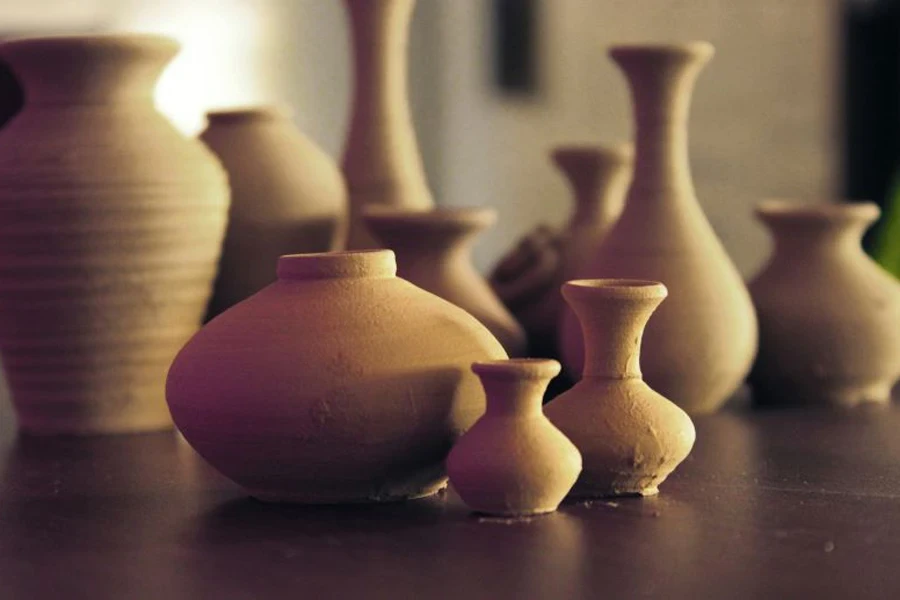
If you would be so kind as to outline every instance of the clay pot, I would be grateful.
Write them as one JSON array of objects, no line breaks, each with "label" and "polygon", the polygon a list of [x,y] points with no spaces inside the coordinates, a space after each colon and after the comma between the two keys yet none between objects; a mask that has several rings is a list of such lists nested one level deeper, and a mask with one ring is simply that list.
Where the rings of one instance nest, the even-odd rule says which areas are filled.
[{"label": "clay pot", "polygon": [[0,133],[0,342],[3,362],[22,430],[43,434],[121,433],[170,428],[172,424],[164,399],[165,372],[180,347],[198,329],[210,295],[227,218],[228,190],[225,172],[201,143],[183,137],[153,106],[153,89],[158,76],[179,49],[169,38],[139,35],[114,35],[23,39],[0,44],[0,55],[19,77],[28,98],[24,107]]},{"label": "clay pot", "polygon": [[[699,42],[668,46],[618,46],[611,49],[611,57],[624,70],[631,87],[637,129],[635,171],[622,216],[602,242],[586,271],[587,278],[637,278],[663,282],[671,292],[671,301],[665,302],[647,328],[643,367],[644,375],[649,385],[694,415],[716,411],[741,386],[752,364],[757,349],[757,326],[754,310],[744,282],[715,235],[696,198],[691,180],[687,149],[687,121],[690,96],[696,76],[714,51],[709,44]],[[561,328],[561,349],[564,365],[571,374],[580,372],[583,361],[583,346],[579,324],[571,311],[564,312]]]},{"label": "clay pot", "polygon": [[585,342],[585,365],[582,379],[572,388],[548,404],[545,410],[547,416],[579,449],[583,458],[583,472],[570,495],[578,498],[637,494],[648,495],[656,494],[659,486],[688,455],[695,441],[695,430],[691,419],[684,411],[648,386],[641,374],[641,342],[647,320],[667,295],[666,287],[660,283],[634,280],[577,280],[564,284],[563,295],[582,325]]},{"label": "clay pot", "polygon": [[496,210],[480,208],[440,208],[422,212],[413,212],[372,206],[364,214],[364,221],[367,227],[383,245],[396,253],[399,275],[414,284],[464,309],[475,317],[491,331],[511,356],[524,356],[527,351],[527,341],[523,330],[498,299],[484,279],[475,269],[471,261],[471,251],[477,236],[496,222]]},{"label": "clay pot", "polygon": [[370,251],[283,256],[278,262],[277,281],[213,319],[186,345],[171,366],[166,393],[175,422],[190,444],[214,467],[261,500],[309,503],[376,502],[421,497],[435,493],[447,485],[443,463],[453,443],[484,411],[484,394],[469,368],[472,362],[506,358],[503,348],[483,326],[463,310],[395,276],[396,264],[393,251]]},{"label": "clay pot", "polygon": [[260,290],[275,279],[272,266],[283,254],[333,251],[343,245],[346,223],[346,190],[340,170],[330,157],[295,128],[287,109],[275,107],[254,108],[216,111],[208,114],[209,124],[199,138],[218,156],[228,174],[233,195],[220,269],[209,313],[211,317]]},{"label": "clay pot", "polygon": [[553,360],[531,359],[514,359],[505,361],[480,362],[472,365],[472,370],[480,377],[487,396],[487,412],[456,444],[447,459],[447,468],[451,483],[468,506],[478,512],[502,516],[532,515],[555,511],[575,482],[581,470],[581,457],[576,447],[546,419],[542,411],[542,398],[550,380],[561,372],[560,364]]},{"label": "clay pot", "polygon": [[773,200],[759,204],[756,215],[770,229],[775,241],[775,251],[770,261],[750,285],[760,322],[760,351],[751,379],[756,402],[762,404],[795,404],[851,406],[866,402],[887,402],[900,372],[900,284],[866,255],[860,246],[863,233],[879,216],[879,207],[870,203],[809,205]]},{"label": "clay pot", "polygon": [[342,164],[348,187],[350,203],[350,226],[347,247],[351,249],[376,248],[378,244],[364,227],[362,213],[365,206],[378,205],[409,209],[427,209],[433,206],[433,200],[428,187],[412,121],[408,95],[407,52],[410,23],[416,0],[343,0],[349,15],[354,61],[354,89],[351,120]]},{"label": "clay pot", "polygon": [[551,157],[571,186],[574,197],[574,209],[567,224],[559,232],[542,224],[525,237],[513,250],[500,261],[491,275],[490,284],[501,299],[525,328],[530,342],[530,353],[542,356],[555,355],[558,347],[557,332],[564,305],[559,287],[566,281],[580,277],[584,273],[586,260],[593,256],[600,242],[618,218],[622,210],[630,172],[632,153],[630,144],[615,148],[592,146],[560,146],[552,151]]}]

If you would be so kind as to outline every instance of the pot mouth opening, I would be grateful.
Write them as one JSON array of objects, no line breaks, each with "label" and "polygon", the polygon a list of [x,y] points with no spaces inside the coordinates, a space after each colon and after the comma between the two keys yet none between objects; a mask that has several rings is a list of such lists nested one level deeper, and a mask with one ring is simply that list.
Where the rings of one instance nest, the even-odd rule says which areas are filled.
[{"label": "pot mouth opening", "polygon": [[206,113],[207,121],[211,124],[223,124],[238,123],[252,121],[289,119],[293,117],[293,111],[286,105],[276,104],[272,105],[246,106],[238,106],[213,110]]},{"label": "pot mouth opening", "polygon": [[39,36],[27,36],[8,39],[0,44],[0,54],[18,54],[24,52],[54,50],[73,51],[95,49],[115,49],[145,54],[157,54],[163,56],[174,56],[182,46],[175,38],[165,35],[149,33],[101,33],[99,34],[66,34]]},{"label": "pot mouth opening", "polygon": [[611,278],[607,279],[584,279],[568,281],[562,285],[563,296],[576,294],[581,297],[606,298],[628,300],[646,300],[663,299],[668,296],[668,288],[662,283],[657,281],[623,278]]},{"label": "pot mouth opening", "polygon": [[278,260],[276,272],[279,280],[308,280],[331,279],[376,278],[390,278],[396,276],[396,259],[393,251],[385,249],[344,251],[283,255]]},{"label": "pot mouth opening", "polygon": [[553,359],[531,358],[513,358],[499,360],[481,361],[473,363],[471,367],[472,371],[479,375],[487,375],[503,377],[511,379],[542,380],[552,379],[561,372],[561,366],[559,362]]},{"label": "pot mouth opening", "polygon": [[564,166],[578,164],[627,163],[632,161],[634,156],[634,147],[632,143],[626,142],[618,144],[605,144],[586,142],[573,142],[554,146],[550,152],[551,158],[559,165]]},{"label": "pot mouth opening", "polygon": [[388,206],[376,206],[367,207],[363,212],[363,217],[366,222],[376,226],[381,225],[388,227],[395,226],[403,226],[425,228],[435,230],[480,230],[491,226],[497,221],[497,212],[494,208],[482,207],[438,207],[422,210],[413,210]]},{"label": "pot mouth opening", "polygon": [[870,222],[876,220],[881,214],[880,208],[874,203],[866,201],[812,202],[779,198],[771,198],[758,202],[754,211],[760,219],[771,222],[788,223],[807,223],[838,224],[856,222]]},{"label": "pot mouth opening", "polygon": [[617,43],[610,46],[608,51],[610,56],[617,60],[626,59],[655,59],[661,57],[668,57],[692,60],[707,60],[712,57],[715,52],[714,46],[708,41],[680,41],[641,43]]}]

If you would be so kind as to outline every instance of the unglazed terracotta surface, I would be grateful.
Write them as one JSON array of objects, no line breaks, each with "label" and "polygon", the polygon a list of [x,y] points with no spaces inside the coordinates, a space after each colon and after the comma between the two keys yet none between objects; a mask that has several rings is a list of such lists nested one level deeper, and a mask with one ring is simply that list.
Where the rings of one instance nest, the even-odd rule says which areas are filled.
[{"label": "unglazed terracotta surface", "polygon": [[170,370],[166,393],[175,422],[190,444],[212,465],[260,500],[307,503],[377,502],[422,497],[446,487],[444,461],[455,440],[484,412],[485,395],[470,368],[471,362],[507,358],[501,346],[480,323],[463,310],[395,276],[396,266],[393,251],[370,251],[283,256],[278,263],[278,280],[209,322],[181,351]]},{"label": "unglazed terracotta surface", "polygon": [[379,205],[410,209],[427,209],[433,206],[433,198],[427,184],[411,116],[408,92],[407,56],[410,20],[416,4],[415,0],[343,0],[349,16],[354,59],[354,90],[351,121],[342,164],[348,185],[350,204],[350,226],[347,247],[351,249],[377,248],[378,244],[365,228],[362,218],[364,206]]},{"label": "unglazed terracotta surface", "polygon": [[551,157],[571,186],[574,197],[574,209],[567,224],[559,232],[543,224],[530,233],[497,265],[490,278],[491,286],[524,327],[529,339],[531,352],[541,356],[556,355],[558,346],[557,333],[564,304],[559,288],[564,282],[584,275],[586,264],[621,213],[631,171],[632,151],[629,144],[616,148],[571,145],[558,147],[552,151]]},{"label": "unglazed terracotta surface", "polygon": [[528,348],[524,331],[495,295],[485,280],[475,269],[471,261],[471,251],[477,236],[495,223],[496,213],[493,209],[471,208],[442,208],[413,212],[372,206],[364,212],[364,221],[368,229],[383,246],[396,252],[399,275],[410,282],[451,302],[473,315],[493,333],[511,356],[524,356]]},{"label": "unglazed terracotta surface", "polygon": [[338,249],[344,242],[347,214],[346,190],[342,174],[332,159],[294,126],[287,109],[280,107],[256,107],[212,112],[208,114],[208,126],[199,137],[218,157],[228,173],[232,196],[229,219],[220,268],[208,317],[212,317],[263,288],[276,278],[271,266],[284,254],[322,252]]},{"label": "unglazed terracotta surface", "polygon": [[480,378],[487,395],[487,412],[456,444],[447,459],[447,468],[451,483],[468,506],[478,512],[501,516],[533,515],[555,511],[575,482],[581,470],[581,456],[576,448],[542,413],[542,398],[550,380],[560,373],[561,367],[557,361],[536,359],[511,359],[513,360],[476,363],[471,368]]},{"label": "unglazed terracotta surface", "polygon": [[0,133],[0,351],[22,430],[42,434],[123,433],[172,427],[164,396],[166,370],[180,347],[198,329],[210,295],[226,223],[228,200],[227,177],[211,153],[199,142],[185,138],[153,107],[153,90],[158,76],[178,51],[176,42],[163,37],[119,35],[16,40],[0,45],[0,57],[11,66],[26,90],[27,105]]},{"label": "unglazed terracotta surface", "polygon": [[794,404],[848,406],[869,402],[889,402],[892,387],[900,375],[900,284],[865,254],[860,246],[863,233],[879,217],[879,208],[872,203],[822,204],[815,205],[773,200],[759,204],[756,215],[770,229],[775,241],[774,256],[749,286],[758,311],[760,327],[760,352],[751,377],[755,400],[760,404],[777,405]]},{"label": "unglazed terracotta surface", "polygon": [[641,342],[648,319],[667,294],[666,287],[660,283],[635,280],[577,280],[564,284],[563,295],[576,314],[583,329],[585,342],[585,365],[582,379],[571,389],[550,402],[545,410],[547,416],[579,449],[583,458],[583,471],[570,495],[581,498],[623,495],[650,495],[658,493],[658,487],[688,455],[695,441],[695,430],[691,419],[683,410],[655,391],[643,381],[641,371]]},{"label": "unglazed terracotta surface", "polygon": [[[627,76],[631,89],[636,123],[635,168],[624,211],[591,260],[586,272],[591,278],[636,278],[660,281],[668,287],[672,298],[663,305],[647,327],[642,363],[644,375],[650,386],[692,414],[715,412],[740,387],[750,369],[757,349],[757,322],[747,288],[714,233],[697,200],[691,179],[687,148],[687,118],[693,84],[700,71],[713,54],[712,45],[701,42],[683,44],[660,46],[641,45],[612,47],[610,54]],[[584,358],[580,327],[571,310],[566,310],[561,323],[561,355],[570,375],[580,372]]]}]

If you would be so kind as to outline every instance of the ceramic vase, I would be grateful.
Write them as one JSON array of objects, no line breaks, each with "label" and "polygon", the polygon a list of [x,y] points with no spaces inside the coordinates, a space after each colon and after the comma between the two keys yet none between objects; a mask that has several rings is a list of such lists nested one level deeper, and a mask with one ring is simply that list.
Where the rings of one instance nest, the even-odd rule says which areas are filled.
[{"label": "ceramic vase", "polygon": [[808,205],[774,200],[759,204],[757,215],[771,231],[775,241],[774,256],[749,286],[759,314],[760,332],[760,352],[751,377],[755,402],[769,405],[800,404],[826,406],[851,406],[867,402],[888,402],[892,388],[900,374],[900,284],[866,255],[860,246],[863,233],[879,216],[879,208],[872,203]]},{"label": "ceramic vase", "polygon": [[557,355],[557,332],[564,304],[559,287],[566,281],[580,277],[584,273],[586,260],[594,254],[600,242],[621,214],[630,174],[632,153],[630,147],[574,146],[555,147],[550,156],[569,184],[574,195],[574,208],[566,225],[558,232],[546,226],[539,226],[527,236],[497,265],[490,278],[491,286],[525,329],[529,339],[531,354],[541,356]]},{"label": "ceramic vase", "polygon": [[208,126],[199,137],[217,156],[227,171],[232,193],[232,201],[220,267],[208,316],[212,317],[263,288],[276,279],[271,265],[283,254],[323,252],[337,249],[343,245],[346,223],[346,190],[340,171],[332,159],[294,126],[287,109],[280,107],[256,107],[212,112],[208,114]]},{"label": "ceramic vase", "polygon": [[540,359],[513,359],[506,361],[480,362],[472,365],[472,369],[480,378],[487,397],[487,412],[456,444],[447,459],[447,468],[451,483],[467,505],[476,512],[501,516],[525,516],[555,511],[575,482],[581,470],[581,456],[577,449],[542,413],[542,398],[550,380],[561,372],[560,364],[554,360]]},{"label": "ceramic vase", "polygon": [[3,363],[22,430],[42,434],[78,434],[134,432],[172,427],[164,396],[166,370],[180,347],[198,329],[210,295],[227,218],[228,190],[225,172],[201,143],[185,138],[154,108],[153,91],[158,76],[178,51],[177,43],[167,38],[137,35],[21,39],[0,45],[0,57],[9,64],[24,86],[27,104],[0,133],[0,341]]},{"label": "ceramic vase", "polygon": [[408,95],[407,52],[410,23],[416,0],[343,0],[349,16],[354,62],[354,86],[351,121],[343,158],[343,168],[349,190],[350,212],[348,249],[377,248],[377,243],[365,228],[362,218],[363,207],[374,205],[411,209],[427,209],[433,206],[432,195],[428,187],[412,121]]},{"label": "ceramic vase", "polygon": [[[635,167],[623,214],[599,246],[586,271],[587,278],[637,278],[664,282],[672,295],[647,327],[643,369],[648,385],[693,414],[709,413],[721,407],[741,385],[749,371],[757,349],[757,322],[747,288],[715,235],[696,198],[690,175],[687,147],[687,119],[691,93],[696,76],[714,52],[709,44],[697,42],[670,46],[618,46],[611,49],[611,56],[625,73],[630,84],[636,124]],[[580,372],[583,362],[583,345],[579,323],[572,311],[566,310],[561,323],[561,351],[565,367],[573,374]]]},{"label": "ceramic vase", "polygon": [[397,277],[393,251],[380,250],[284,256],[278,260],[277,281],[213,319],[186,345],[171,366],[166,393],[175,422],[190,444],[214,467],[260,500],[306,503],[376,502],[422,497],[435,493],[446,485],[444,461],[455,440],[484,412],[485,396],[470,368],[471,362],[506,358],[501,345],[480,323],[463,310]]},{"label": "ceramic vase", "polygon": [[641,372],[641,342],[648,319],[667,294],[666,286],[656,282],[633,280],[577,280],[564,284],[563,295],[576,314],[582,327],[585,347],[585,364],[582,379],[571,389],[554,399],[545,409],[547,416],[579,449],[583,458],[583,471],[571,494],[579,498],[624,495],[650,495],[658,493],[658,487],[688,455],[695,441],[695,430],[691,419],[683,410],[654,390],[643,380]]},{"label": "ceramic vase", "polygon": [[471,251],[477,236],[496,221],[496,213],[493,209],[475,208],[443,208],[413,212],[372,206],[364,214],[364,221],[367,227],[382,244],[396,253],[399,275],[414,284],[466,310],[490,330],[511,356],[524,356],[528,350],[525,332],[499,300],[472,264]]}]

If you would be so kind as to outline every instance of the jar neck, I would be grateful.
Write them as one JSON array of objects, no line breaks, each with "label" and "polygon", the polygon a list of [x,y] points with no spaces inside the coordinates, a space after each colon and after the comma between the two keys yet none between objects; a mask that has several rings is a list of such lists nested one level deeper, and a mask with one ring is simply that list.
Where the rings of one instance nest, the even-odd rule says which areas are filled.
[{"label": "jar neck", "polygon": [[486,416],[498,417],[528,418],[542,415],[543,397],[550,380],[560,372],[559,362],[547,359],[510,359],[473,364],[472,369],[480,379],[487,398]]}]

